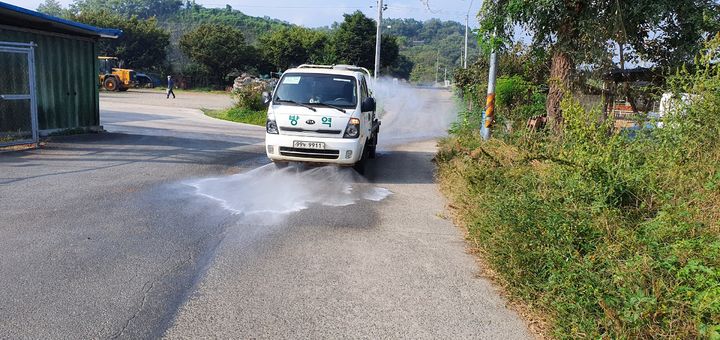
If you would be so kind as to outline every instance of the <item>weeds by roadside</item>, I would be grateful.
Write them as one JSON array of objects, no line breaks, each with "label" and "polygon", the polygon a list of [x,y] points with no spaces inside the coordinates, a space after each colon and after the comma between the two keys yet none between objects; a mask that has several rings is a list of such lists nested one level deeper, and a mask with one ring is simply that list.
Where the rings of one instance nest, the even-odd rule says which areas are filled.
[{"label": "weeds by roadside", "polygon": [[211,117],[225,120],[261,126],[265,126],[267,115],[267,110],[262,101],[262,91],[265,89],[259,84],[252,84],[255,86],[246,86],[233,90],[231,94],[235,102],[234,107],[224,110],[202,110],[205,114]]},{"label": "weeds by roadside", "polygon": [[222,110],[215,110],[203,109],[203,111],[206,115],[214,118],[226,120],[241,123],[243,123],[261,126],[265,126],[267,116],[267,112],[263,110],[261,111],[256,111],[248,109],[233,107],[233,108]]},{"label": "weeds by roadside", "polygon": [[438,157],[440,184],[455,206],[463,211],[460,221],[511,294],[551,318],[553,336],[560,338],[720,338],[720,166],[720,71],[714,64],[720,42],[715,42],[700,61],[705,66],[692,73],[680,72],[668,82],[675,93],[695,93],[693,104],[663,119],[663,128],[643,128],[634,133],[611,133],[610,120],[603,121],[600,112],[586,110],[572,98],[565,99],[562,106],[565,117],[563,133],[559,135],[521,131],[497,134],[498,138],[484,142],[474,130],[477,118],[468,113],[453,129],[453,135],[442,142]]}]

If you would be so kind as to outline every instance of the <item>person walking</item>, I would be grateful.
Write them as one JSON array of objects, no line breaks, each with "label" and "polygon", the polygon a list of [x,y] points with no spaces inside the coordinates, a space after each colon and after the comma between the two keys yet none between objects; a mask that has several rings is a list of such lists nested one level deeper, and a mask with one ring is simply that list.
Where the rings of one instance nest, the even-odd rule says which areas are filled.
[{"label": "person walking", "polygon": [[169,75],[167,78],[167,94],[166,99],[170,99],[169,98],[172,93],[173,99],[175,99],[176,98],[174,92],[173,93],[174,85],[174,81],[172,80],[172,76]]}]

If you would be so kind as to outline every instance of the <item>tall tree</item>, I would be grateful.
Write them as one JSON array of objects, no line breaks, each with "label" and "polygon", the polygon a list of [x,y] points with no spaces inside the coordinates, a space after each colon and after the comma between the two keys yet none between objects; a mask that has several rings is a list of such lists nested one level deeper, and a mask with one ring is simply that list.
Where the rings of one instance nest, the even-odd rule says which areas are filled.
[{"label": "tall tree", "polygon": [[142,19],[149,18],[154,16],[158,17],[173,14],[183,6],[183,2],[179,0],[75,0],[71,5],[72,10],[77,13],[81,13],[87,11],[108,11],[124,17],[136,16]]},{"label": "tall tree", "polygon": [[383,34],[381,37],[381,53],[380,58],[381,68],[391,67],[397,64],[399,53],[399,46],[397,42],[397,37]]},{"label": "tall tree", "polygon": [[[376,22],[368,18],[360,11],[357,11],[352,14],[345,14],[343,23],[339,25],[333,36],[333,44],[334,56],[337,62],[356,65],[372,69],[374,68],[374,64],[376,32]],[[383,35],[381,39],[381,66],[393,66],[397,60],[399,48],[396,38],[392,36]]]},{"label": "tall tree", "polygon": [[637,6],[632,2],[621,2],[616,0],[617,10],[624,24],[616,30],[622,38],[615,40],[621,42],[625,39],[632,51],[636,51],[638,56],[644,60],[652,62],[665,67],[677,67],[693,59],[699,53],[705,42],[715,36],[720,30],[720,0],[673,0],[643,1],[645,6]]},{"label": "tall tree", "polygon": [[68,10],[64,9],[60,3],[56,0],[46,0],[38,6],[37,11],[46,14],[58,17],[62,17],[67,16]]},{"label": "tall tree", "polygon": [[328,40],[328,36],[323,32],[315,31],[302,27],[295,26],[291,27],[283,27],[259,38],[259,46],[263,56],[277,68],[284,69],[304,63],[319,63],[323,62],[323,56]]},{"label": "tall tree", "polygon": [[[550,49],[551,64],[547,105],[548,117],[554,126],[558,126],[562,119],[560,103],[564,94],[572,85],[572,77],[577,65],[608,58],[608,41],[620,42],[618,51],[623,54],[623,60],[628,59],[628,51],[647,51],[644,56],[653,59],[664,54],[663,50],[676,56],[681,55],[685,58],[693,53],[693,48],[705,31],[713,30],[713,20],[717,23],[718,4],[716,0],[639,0],[631,2],[616,0],[560,0],[530,1],[499,0],[485,2],[479,16],[485,41],[494,33],[507,39],[511,38],[514,27],[518,25],[525,29],[533,38],[534,47]],[[659,42],[655,44],[648,44],[653,41]],[[657,37],[672,37],[667,39]]]},{"label": "tall tree", "polygon": [[376,31],[376,26],[375,21],[366,17],[362,12],[357,11],[352,14],[345,14],[343,21],[335,32],[333,38],[334,53],[339,63],[353,64],[359,66],[370,68],[374,68],[375,37]]},{"label": "tall tree", "polygon": [[609,39],[605,33],[606,18],[598,17],[601,13],[590,0],[566,0],[526,1],[520,2],[508,0],[485,1],[480,14],[481,28],[487,36],[496,33],[502,37],[508,37],[507,32],[511,31],[515,25],[520,25],[533,36],[533,43],[536,47],[550,49],[551,62],[547,108],[548,117],[554,126],[558,126],[562,118],[560,110],[560,103],[565,91],[571,87],[571,78],[576,67],[578,61],[582,62],[583,53],[593,53],[603,48],[603,43]]},{"label": "tall tree", "polygon": [[[436,19],[431,19],[423,22],[412,19],[383,19],[390,28],[383,30],[388,34],[397,35],[400,48],[399,53],[410,59],[414,64],[412,71],[412,79],[417,81],[428,82],[434,81],[436,72],[436,57],[438,49],[440,56],[440,66],[444,70],[447,66],[450,78],[462,64],[462,49],[458,48],[463,45],[465,31],[464,24],[453,21],[443,21]],[[469,39],[469,63],[473,63],[479,54],[478,44],[475,33],[471,31]],[[399,59],[396,63],[402,63]]]},{"label": "tall tree", "polygon": [[414,63],[407,56],[403,55],[399,55],[394,65],[387,68],[387,74],[393,77],[404,79],[408,80],[409,79],[414,66]]},{"label": "tall tree", "polygon": [[180,40],[180,48],[187,56],[197,63],[204,66],[211,72],[216,84],[224,84],[226,76],[233,70],[244,68],[253,65],[256,60],[256,52],[254,48],[246,44],[244,36],[240,30],[230,26],[222,25],[201,25],[194,30],[182,36]]},{"label": "tall tree", "polygon": [[166,56],[166,48],[169,43],[169,33],[162,29],[155,18],[143,20],[134,16],[127,18],[103,10],[99,11],[88,11],[82,12],[72,18],[77,21],[99,27],[123,29],[123,34],[117,39],[104,39],[99,41],[98,47],[100,55],[115,56],[124,62],[124,67],[143,69],[158,69],[164,64]]}]

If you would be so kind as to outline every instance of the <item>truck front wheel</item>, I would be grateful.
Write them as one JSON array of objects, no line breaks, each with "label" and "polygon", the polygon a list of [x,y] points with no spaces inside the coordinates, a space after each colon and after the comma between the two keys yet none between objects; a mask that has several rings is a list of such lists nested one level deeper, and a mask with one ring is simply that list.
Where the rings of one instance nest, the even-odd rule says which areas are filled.
[{"label": "truck front wheel", "polygon": [[374,134],[368,146],[368,157],[371,159],[375,159],[376,157],[376,150],[378,137],[377,133],[375,134]]},{"label": "truck front wheel", "polygon": [[370,159],[375,159],[376,157],[376,148],[377,146],[380,127],[380,122],[376,120],[374,123],[373,133],[371,138],[368,143],[369,151],[368,155]]},{"label": "truck front wheel", "polygon": [[362,154],[360,158],[353,166],[353,167],[359,174],[363,175],[366,173],[367,163],[367,159],[370,158],[370,151],[371,147],[370,146],[371,142],[369,139],[364,147]]},{"label": "truck front wheel", "polygon": [[353,169],[361,175],[364,175],[365,173],[366,166],[366,162],[365,158],[363,158],[361,159],[353,165]]}]

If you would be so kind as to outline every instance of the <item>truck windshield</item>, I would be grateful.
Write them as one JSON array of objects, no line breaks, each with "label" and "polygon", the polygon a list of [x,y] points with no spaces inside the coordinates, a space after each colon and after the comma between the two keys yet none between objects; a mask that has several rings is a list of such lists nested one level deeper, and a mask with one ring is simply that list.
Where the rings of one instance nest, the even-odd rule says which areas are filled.
[{"label": "truck windshield", "polygon": [[323,74],[295,73],[285,74],[278,86],[273,102],[280,105],[295,102],[310,105],[316,104],[319,106],[331,106],[343,108],[355,108],[357,104],[357,99],[356,82],[354,77],[337,75]]}]

